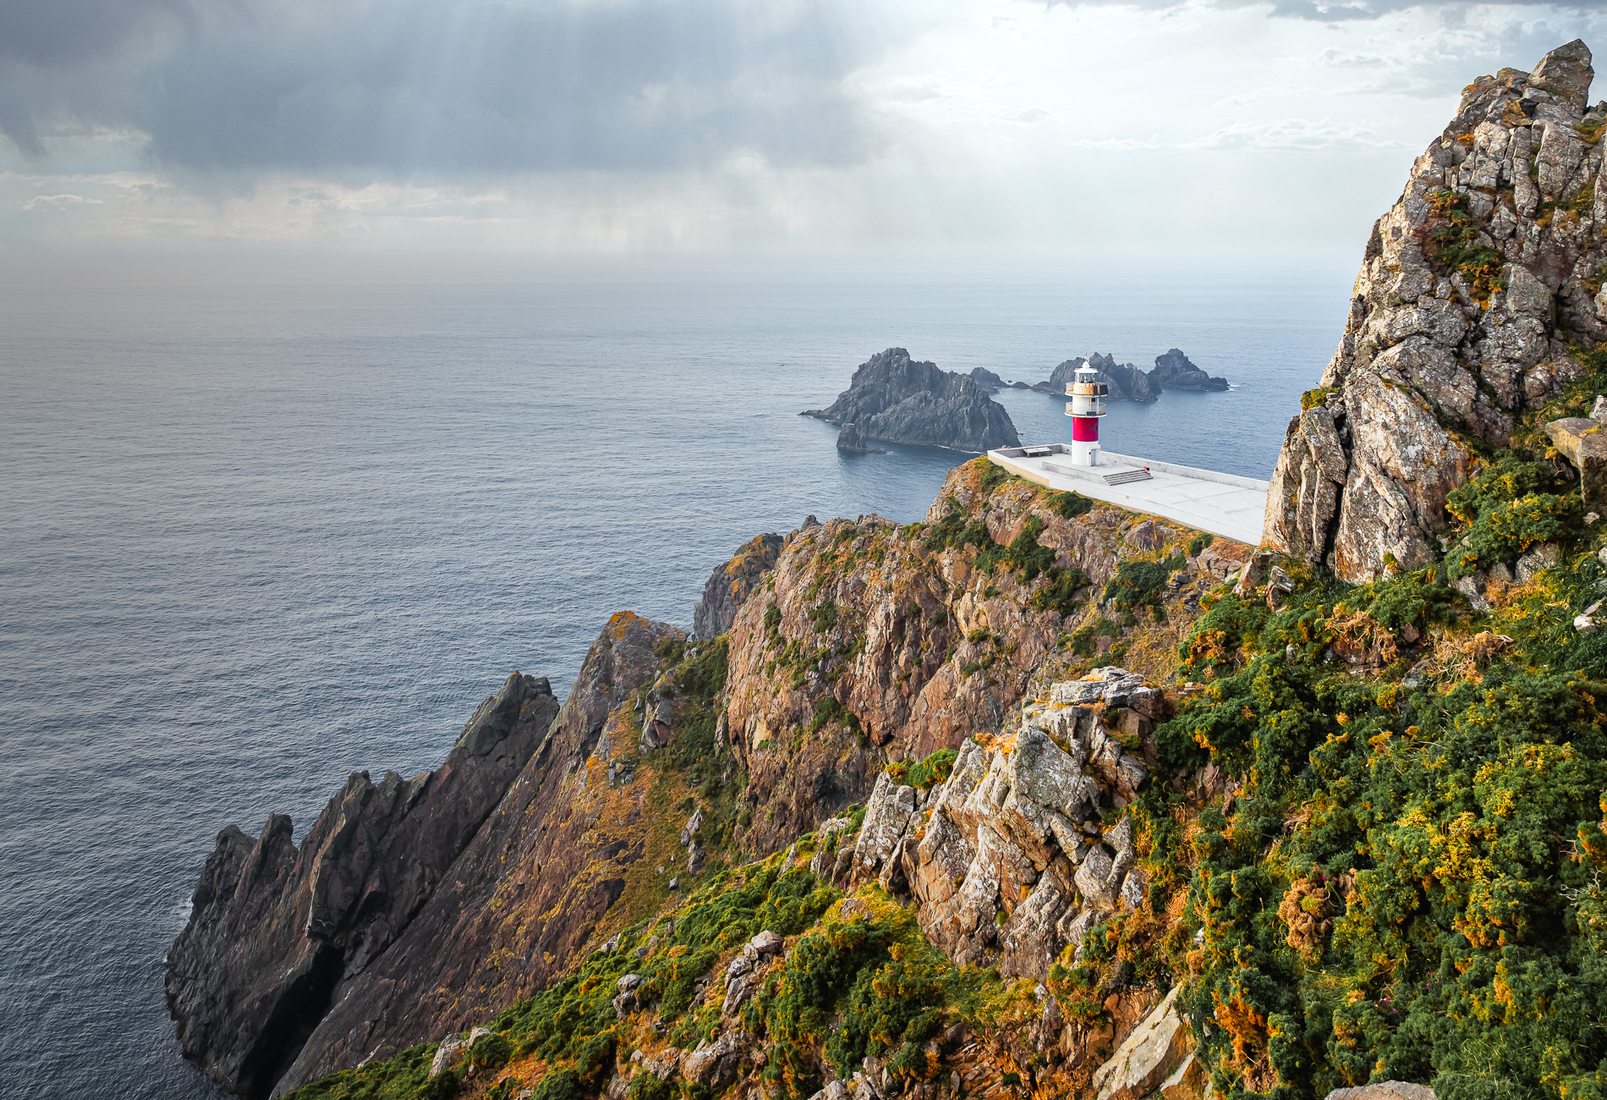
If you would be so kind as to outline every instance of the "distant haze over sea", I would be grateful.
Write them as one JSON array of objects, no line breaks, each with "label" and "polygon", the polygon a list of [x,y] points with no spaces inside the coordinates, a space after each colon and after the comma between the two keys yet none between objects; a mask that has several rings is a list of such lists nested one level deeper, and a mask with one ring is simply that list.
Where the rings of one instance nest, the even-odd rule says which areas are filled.
[{"label": "distant haze over sea", "polygon": [[[439,761],[475,705],[513,669],[550,676],[562,695],[610,611],[623,608],[686,625],[705,576],[753,533],[794,528],[807,513],[920,519],[957,454],[899,449],[866,458],[838,455],[834,427],[795,414],[828,404],[869,354],[895,344],[954,371],[984,366],[1010,379],[1041,381],[1060,360],[1101,350],[1146,368],[1171,346],[1235,385],[1227,394],[1168,393],[1150,407],[1115,403],[1102,431],[1109,449],[1266,478],[1301,390],[1314,386],[1342,331],[1351,269],[1244,277],[1165,274],[910,276],[860,268],[839,274],[670,277],[662,273],[545,281],[339,283],[219,280],[9,286],[0,301],[0,759],[0,1096],[186,1099],[213,1093],[178,1056],[162,997],[162,959],[217,830],[232,822],[255,834],[270,811],[290,812],[303,828],[352,769],[420,771]],[[1066,438],[1063,403],[1039,393],[1007,390],[1000,395],[1026,442]]]}]

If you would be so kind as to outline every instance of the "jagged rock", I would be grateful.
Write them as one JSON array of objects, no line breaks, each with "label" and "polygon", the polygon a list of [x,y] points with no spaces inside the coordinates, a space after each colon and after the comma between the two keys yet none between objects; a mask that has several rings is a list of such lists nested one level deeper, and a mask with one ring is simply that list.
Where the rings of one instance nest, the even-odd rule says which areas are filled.
[{"label": "jagged rock", "polygon": [[232,826],[221,833],[193,896],[191,918],[169,953],[165,988],[183,1049],[213,1080],[238,1092],[266,1093],[295,1054],[292,1022],[317,1017],[326,1003],[348,989],[348,975],[361,973],[391,947],[535,750],[559,709],[547,681],[515,673],[477,710],[440,767],[407,781],[390,772],[376,785],[366,773],[354,774],[313,824],[300,846],[294,845],[290,818],[274,814],[255,840]]},{"label": "jagged rock", "polygon": [[1210,391],[1224,391],[1230,388],[1227,379],[1210,375],[1192,362],[1181,350],[1173,348],[1155,359],[1155,367],[1149,374],[1149,379],[1157,390]]},{"label": "jagged rock", "polygon": [[705,584],[702,596],[693,612],[693,633],[697,639],[711,639],[730,629],[741,606],[772,571],[785,541],[777,534],[762,534],[744,543],[728,561],[715,569]]},{"label": "jagged rock", "polygon": [[1009,737],[988,748],[975,739],[963,745],[949,778],[921,805],[914,790],[883,776],[872,793],[849,881],[876,881],[914,896],[919,922],[929,938],[962,965],[998,964],[1001,974],[1043,977],[1063,946],[1102,915],[1143,900],[1143,883],[1132,867],[1135,857],[1130,821],[1124,818],[1103,835],[1098,825],[1105,814],[1135,797],[1148,775],[1141,757],[1123,746],[1124,739],[1136,746],[1149,737],[1165,709],[1161,693],[1124,669],[1100,669],[1085,679],[1054,684],[1042,700],[1027,704]]},{"label": "jagged rock", "polygon": [[721,1007],[722,1016],[733,1017],[758,989],[765,962],[781,954],[785,942],[780,935],[767,929],[754,936],[727,968],[725,979],[726,993]]},{"label": "jagged rock", "polygon": [[477,1026],[469,1031],[467,1035],[454,1035],[442,1040],[432,1060],[429,1072],[431,1078],[437,1077],[454,1066],[459,1059],[481,1038],[491,1033],[487,1027]]},{"label": "jagged rock", "polygon": [[860,879],[878,871],[891,856],[905,833],[916,804],[916,792],[913,787],[897,784],[885,771],[878,779],[868,802],[854,851],[850,874]]},{"label": "jagged rock", "polygon": [[1600,629],[1600,623],[1598,619],[1602,606],[1602,601],[1595,601],[1573,618],[1573,626],[1576,632],[1583,634],[1593,633]]},{"label": "jagged rock", "polygon": [[1326,1096],[1324,1100],[1435,1100],[1435,1092],[1427,1086],[1396,1081],[1386,1081],[1367,1085],[1333,1090]]},{"label": "jagged rock", "polygon": [[995,393],[1007,386],[1005,380],[996,373],[986,368],[976,367],[969,372],[969,377],[988,393]]},{"label": "jagged rock", "polygon": [[841,428],[836,443],[837,450],[849,454],[878,454],[885,453],[885,449],[872,446],[857,423],[848,423]]},{"label": "jagged rock", "polygon": [[1095,353],[1088,357],[1078,357],[1064,361],[1055,367],[1048,380],[1031,387],[1053,396],[1065,398],[1067,384],[1073,381],[1077,370],[1087,365],[1092,366],[1099,372],[1099,379],[1108,385],[1110,398],[1118,400],[1130,400],[1141,403],[1152,403],[1160,397],[1160,391],[1148,373],[1130,363],[1117,363],[1109,353]]},{"label": "jagged rock", "polygon": [[[389,774],[379,785],[356,775],[312,825],[300,847],[292,845],[289,819],[275,816],[257,841],[226,829],[197,887],[191,920],[169,954],[168,990],[183,1049],[215,1079],[236,1091],[265,1095],[475,1023],[541,988],[594,930],[596,920],[624,889],[622,868],[640,856],[640,849],[594,837],[595,817],[586,811],[585,762],[609,740],[609,721],[630,715],[630,701],[657,671],[656,647],[682,632],[625,612],[612,619],[588,654],[568,700],[560,709],[545,680],[516,674],[479,708],[440,768],[408,781]],[[501,967],[496,960],[510,954],[522,960],[517,968]],[[530,923],[530,916],[559,911],[561,918]]]},{"label": "jagged rock", "polygon": [[1175,1007],[1179,990],[1175,987],[1130,1033],[1111,1058],[1096,1070],[1092,1079],[1096,1100],[1141,1100],[1157,1092],[1191,1055],[1194,1045],[1192,1031]]},{"label": "jagged rock", "polygon": [[1545,431],[1556,449],[1579,473],[1582,500],[1588,509],[1607,509],[1607,434],[1603,430],[1602,422],[1593,418],[1565,418],[1545,423]]},{"label": "jagged rock", "polygon": [[621,1019],[642,1007],[639,991],[644,983],[640,975],[632,973],[622,976],[617,983],[618,992],[613,999],[612,1004],[617,1018]]},{"label": "jagged rock", "polygon": [[687,1082],[718,1091],[733,1083],[740,1067],[742,1052],[742,1039],[736,1031],[725,1031],[710,1042],[703,1042],[681,1060],[681,1073]]},{"label": "jagged rock", "polygon": [[1548,54],[1532,75],[1510,70],[1475,81],[1465,92],[1455,120],[1414,164],[1401,199],[1375,225],[1355,287],[1346,331],[1304,413],[1291,422],[1269,491],[1264,544],[1329,568],[1347,582],[1372,581],[1391,566],[1413,569],[1434,559],[1449,525],[1446,496],[1468,477],[1476,447],[1507,445],[1523,415],[1555,397],[1582,369],[1570,350],[1607,341],[1596,273],[1607,259],[1607,185],[1602,184],[1602,148],[1579,138],[1590,75],[1590,52],[1577,41]]},{"label": "jagged rock", "polygon": [[871,357],[856,370],[850,385],[830,407],[802,413],[845,427],[853,424],[857,440],[922,445],[974,452],[1021,445],[1008,413],[968,376],[946,371],[929,362],[913,361],[904,348],[890,348]]}]

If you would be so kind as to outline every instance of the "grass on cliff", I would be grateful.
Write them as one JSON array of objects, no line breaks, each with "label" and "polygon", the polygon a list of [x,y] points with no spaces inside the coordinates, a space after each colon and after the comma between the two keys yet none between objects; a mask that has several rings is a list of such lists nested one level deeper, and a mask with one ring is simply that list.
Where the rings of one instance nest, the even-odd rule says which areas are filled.
[{"label": "grass on cliff", "polygon": [[[780,855],[715,875],[679,908],[629,928],[547,990],[504,1011],[452,1071],[432,1079],[427,1075],[435,1048],[418,1046],[385,1061],[336,1074],[292,1093],[289,1100],[439,1100],[464,1094],[508,1099],[531,1087],[541,1100],[595,1097],[618,1068],[630,1073],[630,1051],[666,1043],[689,1050],[719,1029],[723,966],[756,932],[767,929],[792,939],[783,961],[775,964],[740,1014],[744,1028],[767,1043],[768,1060],[761,1077],[773,1094],[793,1098],[814,1094],[830,1071],[845,1076],[868,1055],[883,1057],[893,1078],[908,1082],[933,1080],[943,1069],[943,1030],[992,1010],[1002,984],[992,972],[962,972],[923,938],[911,911],[871,888],[846,897]],[[689,1082],[637,1071],[628,1094],[639,1099],[709,1095]],[[636,1006],[619,1016],[613,1005],[621,977],[637,975]]]},{"label": "grass on cliff", "polygon": [[[1310,578],[1280,608],[1222,593],[1200,617],[1183,647],[1180,677],[1204,685],[1157,734],[1161,754],[1181,774],[1210,763],[1238,781],[1230,796],[1199,804],[1183,791],[1154,787],[1140,803],[1152,881],[1179,890],[1185,903],[1177,928],[1159,931],[1221,1096],[1296,1098],[1388,1077],[1432,1083],[1440,1100],[1607,1097],[1607,715],[1607,639],[1572,630],[1571,616],[1607,588],[1607,569],[1549,466],[1515,455],[1481,469],[1452,499],[1461,530],[1446,562],[1356,588]],[[1561,543],[1562,564],[1498,592],[1495,612],[1477,617],[1447,586],[1448,574],[1506,565],[1537,539]]]}]

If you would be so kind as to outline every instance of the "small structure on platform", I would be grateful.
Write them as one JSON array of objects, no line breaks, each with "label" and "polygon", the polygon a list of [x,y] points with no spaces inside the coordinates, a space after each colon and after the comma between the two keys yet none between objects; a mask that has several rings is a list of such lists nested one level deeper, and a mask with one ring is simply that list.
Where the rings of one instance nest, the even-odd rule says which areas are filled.
[{"label": "small structure on platform", "polygon": [[1251,478],[1104,451],[1100,442],[1100,421],[1104,416],[1108,387],[1093,368],[1081,368],[1067,387],[1067,415],[1072,421],[1072,443],[1056,443],[990,450],[987,455],[995,464],[1023,478],[1060,491],[1070,491],[1136,511],[1148,513],[1253,546],[1260,543],[1269,483]]}]

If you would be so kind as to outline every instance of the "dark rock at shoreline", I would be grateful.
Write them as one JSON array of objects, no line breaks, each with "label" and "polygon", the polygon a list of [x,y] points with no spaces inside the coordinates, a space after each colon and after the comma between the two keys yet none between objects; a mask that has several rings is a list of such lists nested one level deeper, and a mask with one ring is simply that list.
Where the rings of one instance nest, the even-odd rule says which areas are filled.
[{"label": "dark rock at shoreline", "polygon": [[1227,391],[1230,383],[1224,378],[1210,375],[1192,362],[1181,350],[1173,348],[1155,359],[1155,367],[1149,374],[1149,379],[1158,390],[1177,390],[1206,392]]},{"label": "dark rock at shoreline", "polygon": [[849,386],[830,407],[802,413],[841,426],[853,425],[857,431],[850,441],[862,445],[868,441],[930,446],[972,452],[1020,445],[1019,437],[1007,412],[971,377],[942,369],[928,361],[914,361],[904,348],[890,348],[875,355],[857,369]]},{"label": "dark rock at shoreline", "polygon": [[969,377],[990,394],[995,393],[1009,385],[1014,385],[1005,382],[1003,378],[996,373],[983,367],[975,367],[970,373]]},{"label": "dark rock at shoreline", "polygon": [[836,442],[837,449],[842,452],[852,454],[872,454],[885,453],[884,449],[869,445],[857,423],[850,423],[843,426]]},{"label": "dark rock at shoreline", "polygon": [[390,771],[376,785],[366,773],[353,774],[309,830],[299,847],[293,842],[291,818],[273,814],[255,840],[231,825],[220,834],[195,891],[191,919],[170,950],[165,988],[183,1051],[221,1086],[251,1096],[266,1095],[289,1066],[329,1005],[349,991],[351,982],[393,946],[525,764],[560,708],[546,679],[513,674],[475,713],[441,767],[408,780]]},{"label": "dark rock at shoreline", "polygon": [[[597,809],[587,803],[584,763],[612,738],[641,735],[644,719],[635,716],[628,731],[606,724],[658,674],[657,648],[686,639],[683,631],[624,612],[614,615],[589,653],[562,709],[544,679],[515,674],[479,708],[441,767],[407,781],[389,773],[379,785],[355,774],[295,846],[289,819],[276,814],[255,841],[234,828],[224,830],[197,886],[191,920],[170,951],[166,989],[184,1052],[223,1087],[254,1098],[279,1094],[340,1068],[458,1030],[544,987],[587,940],[624,887],[626,869],[643,855],[641,844],[622,844],[597,829]],[[618,827],[629,836],[642,826],[627,816]]]}]

